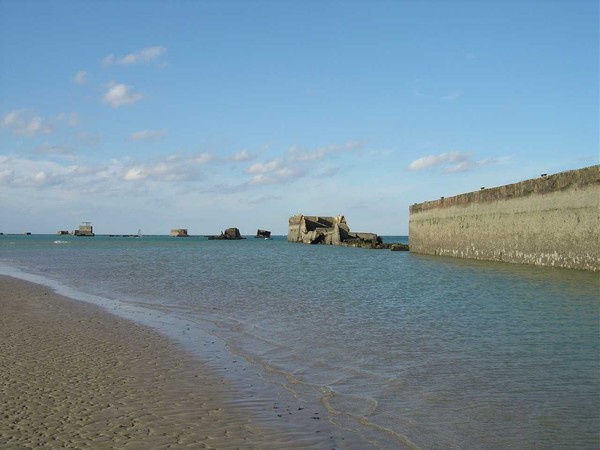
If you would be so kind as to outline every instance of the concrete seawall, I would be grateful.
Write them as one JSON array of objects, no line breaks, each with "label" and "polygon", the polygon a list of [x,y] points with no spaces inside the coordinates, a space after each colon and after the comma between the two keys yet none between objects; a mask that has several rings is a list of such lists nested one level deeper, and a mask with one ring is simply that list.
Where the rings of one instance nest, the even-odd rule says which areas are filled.
[{"label": "concrete seawall", "polygon": [[411,252],[517,263],[600,271],[600,164],[589,167],[528,180],[517,183],[417,204],[410,207],[409,231],[409,243]]}]

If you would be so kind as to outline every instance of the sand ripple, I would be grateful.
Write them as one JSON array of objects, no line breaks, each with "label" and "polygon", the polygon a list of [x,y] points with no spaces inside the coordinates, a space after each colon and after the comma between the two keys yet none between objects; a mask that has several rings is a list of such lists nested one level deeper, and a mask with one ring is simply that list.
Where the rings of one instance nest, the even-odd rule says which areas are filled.
[{"label": "sand ripple", "polygon": [[285,448],[291,443],[278,438],[273,432],[256,426],[250,417],[223,406],[234,403],[233,392],[225,381],[185,353],[173,343],[159,336],[152,330],[112,316],[95,306],[81,303],[56,295],[44,287],[0,276],[0,443],[2,449],[41,448],[147,449],[157,448]]}]

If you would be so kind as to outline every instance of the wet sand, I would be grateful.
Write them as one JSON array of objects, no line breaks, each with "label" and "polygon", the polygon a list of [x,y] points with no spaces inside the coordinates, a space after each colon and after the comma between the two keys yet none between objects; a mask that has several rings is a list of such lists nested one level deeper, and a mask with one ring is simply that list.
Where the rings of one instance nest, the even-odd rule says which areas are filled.
[{"label": "wet sand", "polygon": [[252,417],[235,407],[236,390],[216,373],[174,343],[151,329],[119,318],[106,312],[102,308],[57,295],[47,287],[0,275],[0,449],[43,448],[145,449],[156,448],[291,448],[300,443],[294,438],[257,425]]}]

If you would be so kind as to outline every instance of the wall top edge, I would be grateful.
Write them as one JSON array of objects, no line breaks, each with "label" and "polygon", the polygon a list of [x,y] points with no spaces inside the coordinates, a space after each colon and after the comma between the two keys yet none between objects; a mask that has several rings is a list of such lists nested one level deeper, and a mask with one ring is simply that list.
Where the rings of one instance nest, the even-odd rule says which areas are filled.
[{"label": "wall top edge", "polygon": [[532,195],[541,195],[573,189],[580,189],[592,186],[600,186],[600,165],[594,165],[588,167],[556,173],[551,175],[544,174],[538,177],[511,184],[490,188],[484,188],[480,190],[449,197],[442,197],[437,200],[428,201],[411,205],[409,209],[411,214],[417,213],[433,209],[445,208],[457,206],[465,206],[475,203],[487,203],[525,197]]}]

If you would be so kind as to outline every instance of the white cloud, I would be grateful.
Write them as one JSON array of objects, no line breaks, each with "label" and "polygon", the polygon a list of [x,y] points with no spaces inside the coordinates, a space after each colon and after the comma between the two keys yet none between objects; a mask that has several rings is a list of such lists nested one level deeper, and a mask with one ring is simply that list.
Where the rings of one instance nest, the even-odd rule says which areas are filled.
[{"label": "white cloud", "polygon": [[20,111],[11,111],[11,112],[4,114],[2,117],[1,123],[2,127],[5,127],[10,128],[15,127],[21,123],[20,115]]},{"label": "white cloud", "polygon": [[11,130],[15,135],[26,136],[33,136],[39,134],[45,134],[53,132],[54,128],[47,120],[40,116],[23,110],[14,110],[3,115],[0,120],[0,127]]},{"label": "white cloud", "polygon": [[272,172],[268,173],[260,173],[253,176],[248,184],[254,185],[258,185],[279,184],[290,180],[296,177],[297,172],[292,169],[283,167]]},{"label": "white cloud", "polygon": [[42,171],[35,174],[34,178],[35,182],[39,184],[43,184],[47,181],[48,177],[45,172]]},{"label": "white cloud", "polygon": [[139,101],[143,98],[143,95],[139,93],[134,93],[130,91],[130,86],[113,82],[109,83],[107,91],[102,98],[102,102],[109,104],[112,108],[117,108],[121,106],[133,104]]},{"label": "white cloud", "polygon": [[511,158],[505,157],[498,158],[488,158],[480,160],[476,160],[468,159],[449,166],[444,169],[444,173],[456,173],[463,172],[476,169],[484,166],[500,164],[508,161]]},{"label": "white cloud", "polygon": [[157,181],[163,182],[168,181],[182,181],[192,179],[194,174],[192,170],[184,164],[163,161],[152,164],[143,164],[134,166],[128,169],[123,176],[123,179],[127,181],[136,181],[140,180]]},{"label": "white cloud", "polygon": [[152,47],[145,48],[135,53],[131,53],[121,57],[117,57],[112,54],[108,55],[102,59],[102,66],[117,65],[130,65],[150,62],[158,58],[166,52],[166,48],[161,46],[154,46]]},{"label": "white cloud", "polygon": [[203,177],[199,170],[199,166],[206,164],[213,160],[213,156],[207,153],[202,153],[186,158],[181,158],[173,155],[165,157],[154,162],[140,163],[134,163],[125,168],[123,172],[122,179],[128,181],[136,181],[143,180],[161,182],[184,181],[198,181]]},{"label": "white cloud", "polygon": [[84,85],[87,81],[88,72],[82,70],[77,72],[74,76],[72,80],[75,84],[80,85]]},{"label": "white cloud", "polygon": [[277,160],[272,160],[265,163],[256,163],[252,165],[245,170],[245,173],[250,174],[254,174],[270,172],[277,170],[281,167],[281,163]]},{"label": "white cloud", "polygon": [[[183,156],[173,155],[164,155],[151,160],[143,160],[128,158],[121,158],[99,163],[80,164],[86,156],[82,154],[76,159],[67,159],[71,150],[67,147],[56,145],[47,142],[35,148],[36,157],[29,159],[7,158],[0,157],[0,183],[10,188],[38,190],[42,187],[51,187],[55,195],[61,196],[64,192],[75,193],[115,193],[128,191],[163,193],[167,190],[202,192],[216,192],[226,195],[266,185],[283,185],[310,175],[319,176],[329,166],[321,161],[316,166],[313,160],[296,161],[290,158],[287,151],[281,157],[254,163],[248,162],[243,173],[245,180],[236,182],[229,168],[222,164],[227,163],[239,168],[233,156],[224,159],[207,152]],[[249,157],[249,152],[238,152],[239,161]],[[338,148],[349,148],[354,146],[343,144]],[[208,164],[212,164],[212,168],[206,169]],[[73,165],[76,160],[79,164]],[[8,117],[10,124],[12,119]]]},{"label": "white cloud", "polygon": [[[332,156],[361,150],[364,146],[363,142],[349,141],[342,144],[337,144],[318,148],[311,150],[304,150],[296,146],[290,147],[283,158],[276,158],[268,161],[255,163],[247,167],[243,172],[251,176],[246,184],[253,185],[282,184],[298,179],[312,173],[316,176],[320,177],[322,175],[314,173],[317,166],[321,170],[327,170],[330,174],[338,169],[330,167],[325,163],[321,162],[316,166],[315,161],[319,161]],[[235,156],[233,160],[240,160],[249,156],[245,151]]]},{"label": "white cloud", "polygon": [[251,159],[251,157],[250,153],[246,150],[245,149],[237,153],[233,156],[233,160],[236,161],[246,161]]},{"label": "white cloud", "polygon": [[300,175],[300,171],[297,169],[284,166],[279,160],[272,160],[264,163],[256,163],[252,165],[245,170],[245,174],[253,175],[248,184],[255,185],[278,184],[295,178]]},{"label": "white cloud", "polygon": [[44,118],[33,111],[25,110],[13,110],[0,116],[0,127],[9,130],[14,134],[20,136],[25,136],[29,137],[44,134],[48,134],[54,132],[57,126],[64,124],[72,127],[76,127],[80,121],[78,113],[74,112],[67,113],[62,112],[50,118]]},{"label": "white cloud", "polygon": [[39,116],[35,116],[27,123],[25,125],[23,129],[23,134],[28,135],[32,135],[40,133],[48,133],[52,131],[52,127],[51,127],[45,123],[43,118]]},{"label": "white cloud", "polygon": [[456,152],[447,152],[442,154],[424,156],[413,161],[408,166],[409,170],[417,171],[437,167],[441,167],[444,173],[456,173],[463,172],[485,166],[500,163],[509,159],[505,157],[501,158],[489,158],[481,160],[474,160],[472,153]]},{"label": "white cloud", "polygon": [[133,167],[126,172],[123,177],[124,180],[139,180],[144,178],[147,176],[145,173],[143,168],[139,167]]},{"label": "white cloud", "polygon": [[214,158],[211,154],[207,153],[202,153],[195,156],[190,159],[190,162],[198,164],[205,164],[213,160]]},{"label": "white cloud", "polygon": [[64,166],[58,163],[49,161],[12,158],[3,158],[2,163],[3,167],[7,167],[0,173],[0,183],[6,186],[17,188],[40,188],[52,185],[58,185],[62,183],[70,182],[70,173],[72,170],[72,166]]},{"label": "white cloud", "polygon": [[[186,158],[181,158],[174,156],[168,156],[152,161],[134,161],[127,158],[121,159],[114,159],[100,164],[84,165],[78,165],[66,164],[64,159],[61,161],[7,157],[0,156],[0,184],[16,189],[46,187],[51,186],[60,191],[79,192],[106,192],[130,188],[126,183],[136,182],[141,187],[149,187],[157,183],[188,182],[195,182],[203,179],[203,174],[200,169],[202,163],[208,161],[208,157],[202,154],[197,156]],[[64,149],[46,144],[38,148],[40,154],[52,154],[59,153]]]},{"label": "white cloud", "polygon": [[471,156],[467,153],[455,152],[448,152],[435,155],[430,155],[419,158],[411,162],[408,167],[411,170],[420,170],[429,168],[441,165],[445,165],[451,163],[458,163],[462,162],[466,160]]},{"label": "white cloud", "polygon": [[157,140],[163,137],[167,134],[167,130],[161,129],[159,130],[145,130],[134,132],[129,136],[129,140],[135,141],[142,140]]}]

